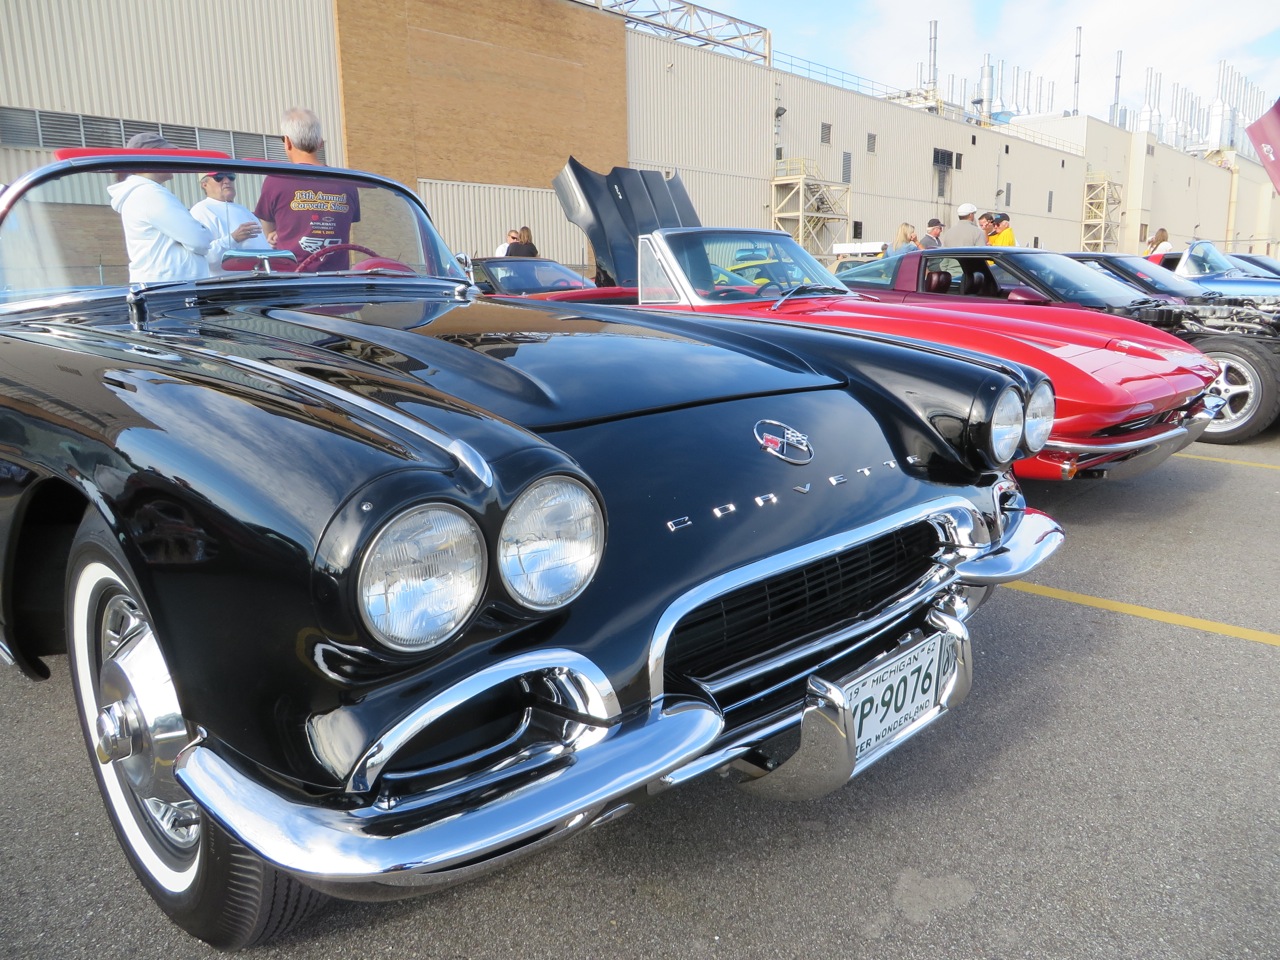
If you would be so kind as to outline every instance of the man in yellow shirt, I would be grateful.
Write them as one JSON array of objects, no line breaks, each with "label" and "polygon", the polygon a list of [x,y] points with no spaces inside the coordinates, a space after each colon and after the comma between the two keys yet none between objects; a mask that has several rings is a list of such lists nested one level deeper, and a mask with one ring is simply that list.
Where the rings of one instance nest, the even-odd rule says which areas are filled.
[{"label": "man in yellow shirt", "polygon": [[1017,246],[1008,215],[1004,213],[997,213],[992,216],[993,229],[988,238],[988,244],[996,246]]}]

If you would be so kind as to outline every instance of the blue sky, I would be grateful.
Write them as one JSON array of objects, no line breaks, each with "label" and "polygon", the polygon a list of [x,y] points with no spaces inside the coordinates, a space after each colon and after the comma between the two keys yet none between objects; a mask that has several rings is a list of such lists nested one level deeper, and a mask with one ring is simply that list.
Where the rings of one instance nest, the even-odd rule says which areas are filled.
[{"label": "blue sky", "polygon": [[1033,100],[1039,85],[1042,105],[1047,108],[1049,84],[1054,83],[1053,111],[1071,110],[1075,96],[1076,27],[1081,27],[1079,112],[1105,118],[1114,97],[1117,51],[1122,51],[1120,102],[1137,111],[1143,105],[1148,67],[1161,74],[1162,112],[1167,118],[1174,83],[1209,104],[1217,94],[1219,63],[1222,59],[1267,95],[1266,107],[1280,97],[1280,0],[1239,0],[1215,4],[1175,0],[1142,4],[1103,0],[952,0],[944,4],[890,3],[861,0],[808,0],[784,5],[774,0],[700,0],[701,5],[771,29],[774,50],[809,60],[895,88],[914,87],[929,54],[929,21],[938,20],[938,80],[940,92],[947,98],[954,75],[954,98],[959,101],[964,78],[972,99],[985,54],[1005,62],[1005,100],[1010,100],[1014,68],[1031,75]]}]

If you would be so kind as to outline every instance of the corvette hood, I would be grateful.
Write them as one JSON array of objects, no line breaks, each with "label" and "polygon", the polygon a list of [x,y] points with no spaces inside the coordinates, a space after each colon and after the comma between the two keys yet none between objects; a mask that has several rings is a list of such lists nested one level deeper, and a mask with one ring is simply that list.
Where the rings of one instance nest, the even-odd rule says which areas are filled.
[{"label": "corvette hood", "polygon": [[[746,348],[701,335],[693,322],[687,334],[645,324],[645,315],[632,311],[595,311],[593,320],[561,305],[515,307],[493,302],[393,299],[370,302],[288,307],[236,306],[201,317],[201,335],[218,338],[218,352],[270,356],[285,351],[341,367],[353,390],[401,391],[445,407],[472,408],[536,431],[756,395],[778,394],[840,386],[785,349],[754,341]],[[617,319],[599,319],[602,312]]]}]

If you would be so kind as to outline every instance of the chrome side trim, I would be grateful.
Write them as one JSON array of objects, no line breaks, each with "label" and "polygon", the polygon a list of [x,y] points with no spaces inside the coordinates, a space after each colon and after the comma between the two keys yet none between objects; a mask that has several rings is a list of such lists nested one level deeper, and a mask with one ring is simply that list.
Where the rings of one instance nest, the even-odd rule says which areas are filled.
[{"label": "chrome side trim", "polygon": [[202,809],[239,841],[267,861],[294,875],[319,881],[360,883],[372,881],[409,886],[452,882],[451,867],[469,867],[485,857],[501,862],[523,844],[532,850],[549,839],[585,827],[617,800],[703,753],[720,734],[724,720],[712,706],[688,701],[658,708],[610,727],[602,741],[565,759],[564,765],[534,784],[475,807],[443,814],[430,808],[396,815],[374,804],[354,809],[339,809],[289,799],[236,769],[200,739],[179,754],[175,777]]},{"label": "chrome side trim", "polygon": [[[608,678],[598,666],[582,655],[571,651],[555,648],[528,652],[485,668],[469,676],[418,706],[370,745],[347,776],[346,789],[348,793],[364,793],[372,789],[386,765],[412,738],[453,709],[493,687],[528,674],[548,672],[576,680],[572,687],[582,696],[575,708],[606,725],[613,722],[620,713],[619,701]],[[311,724],[323,723],[325,715],[311,719]],[[309,729],[314,748],[316,744],[315,729]]]},{"label": "chrome side trim", "polygon": [[[649,654],[650,696],[656,701],[663,696],[665,659],[672,632],[682,617],[699,606],[734,589],[833,555],[912,523],[923,521],[932,521],[951,546],[962,549],[986,546],[987,529],[974,504],[965,498],[956,496],[938,498],[881,518],[873,523],[795,548],[727,572],[702,583],[673,601],[662,614],[655,631]],[[943,576],[937,585],[940,590],[951,578]]]}]

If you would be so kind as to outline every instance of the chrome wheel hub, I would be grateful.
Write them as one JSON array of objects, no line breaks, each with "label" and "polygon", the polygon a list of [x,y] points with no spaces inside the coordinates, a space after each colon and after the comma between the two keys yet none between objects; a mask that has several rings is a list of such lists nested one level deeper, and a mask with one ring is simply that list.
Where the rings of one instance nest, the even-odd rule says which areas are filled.
[{"label": "chrome wheel hub", "polygon": [[1211,433],[1229,429],[1249,417],[1258,403],[1259,391],[1255,373],[1251,368],[1238,363],[1229,357],[1210,355],[1220,366],[1220,374],[1209,387],[1207,392],[1224,399],[1225,404],[1215,420],[1207,427],[1206,432]]},{"label": "chrome wheel hub", "polygon": [[112,768],[124,787],[132,793],[140,813],[161,836],[178,848],[189,848],[199,840],[199,809],[173,778],[173,766],[178,754],[190,740],[169,673],[151,627],[132,598],[122,593],[109,599],[103,609],[101,623],[102,664],[99,679],[99,709],[95,722],[95,751],[99,762]]}]

